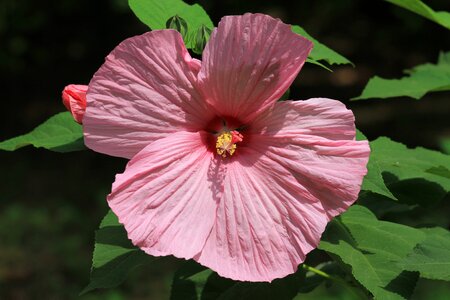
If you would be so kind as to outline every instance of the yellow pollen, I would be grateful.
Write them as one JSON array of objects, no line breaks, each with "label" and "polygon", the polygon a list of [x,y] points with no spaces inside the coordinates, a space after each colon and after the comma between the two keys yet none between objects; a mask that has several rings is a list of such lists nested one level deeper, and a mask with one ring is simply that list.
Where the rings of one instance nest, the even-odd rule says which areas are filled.
[{"label": "yellow pollen", "polygon": [[216,145],[216,149],[218,154],[225,158],[227,156],[227,152],[231,157],[233,155],[237,147],[235,143],[233,143],[233,137],[231,133],[229,132],[222,132],[217,138]]}]

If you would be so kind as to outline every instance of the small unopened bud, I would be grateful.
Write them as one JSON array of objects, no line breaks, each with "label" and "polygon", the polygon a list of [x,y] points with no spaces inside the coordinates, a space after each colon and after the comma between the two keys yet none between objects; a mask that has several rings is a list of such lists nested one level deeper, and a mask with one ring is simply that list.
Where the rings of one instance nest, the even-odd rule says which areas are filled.
[{"label": "small unopened bud", "polygon": [[166,28],[169,29],[173,29],[178,31],[185,40],[188,30],[188,26],[186,21],[182,18],[177,15],[175,15],[167,20],[166,23]]},{"label": "small unopened bud", "polygon": [[65,87],[62,93],[62,101],[66,108],[70,111],[74,118],[76,122],[81,124],[86,108],[86,95],[88,86],[84,85],[80,85],[70,84]]},{"label": "small unopened bud", "polygon": [[201,54],[207,43],[210,37],[211,33],[211,29],[210,29],[204,25],[201,25],[198,29],[194,42],[195,42],[193,51],[198,54]]}]

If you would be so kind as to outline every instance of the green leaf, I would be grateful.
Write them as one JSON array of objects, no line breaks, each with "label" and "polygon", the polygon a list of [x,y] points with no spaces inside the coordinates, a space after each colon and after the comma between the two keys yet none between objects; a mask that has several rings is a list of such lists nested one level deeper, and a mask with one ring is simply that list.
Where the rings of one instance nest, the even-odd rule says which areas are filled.
[{"label": "green leaf", "polygon": [[440,11],[436,12],[420,0],[384,0],[386,1],[411,11],[424,17],[450,30],[450,12]]},{"label": "green leaf", "polygon": [[346,277],[344,272],[338,263],[331,261],[327,261],[314,267],[314,269],[318,270],[332,277],[341,279],[342,282],[338,282],[332,279],[326,278],[314,272],[308,270],[309,267],[304,264],[299,267],[305,270],[305,275],[302,281],[298,283],[299,287],[298,292],[300,294],[305,294],[309,293],[315,289],[323,283],[328,284],[333,282],[339,284],[347,289],[356,289],[356,287],[351,287],[350,284],[341,284],[346,281],[342,278]]},{"label": "green leaf", "polygon": [[129,5],[132,10],[139,19],[153,30],[161,29],[165,29],[167,20],[173,16],[177,15],[185,20],[187,24],[187,32],[185,42],[187,48],[191,48],[195,47],[195,43],[194,39],[200,26],[203,25],[212,29],[214,26],[211,20],[203,8],[197,4],[190,5],[180,0],[129,0]]},{"label": "green leaf", "polygon": [[292,31],[304,37],[313,42],[314,46],[312,51],[309,56],[309,59],[313,61],[317,64],[322,65],[317,61],[324,61],[331,65],[336,64],[352,64],[348,59],[331,49],[324,45],[320,43],[305,31],[304,29],[297,25],[292,25]]},{"label": "green leaf", "polygon": [[[166,28],[166,22],[171,18],[176,15],[184,19],[187,23],[188,30],[185,42],[187,48],[191,49],[195,48],[195,37],[202,24],[211,30],[215,26],[203,8],[197,4],[190,5],[180,0],[167,0],[163,1],[155,0],[129,0],[129,5],[132,10],[139,19],[153,30]],[[325,61],[329,64],[352,64],[349,60],[326,46],[320,43],[309,35],[306,31],[299,26],[292,26],[292,30],[296,33],[301,35],[310,40],[314,43],[314,47],[310,55],[308,62],[316,64],[330,70],[330,69],[318,61]]]},{"label": "green leaf", "polygon": [[[372,151],[369,161],[367,165],[368,172],[364,178],[361,188],[362,191],[369,191],[385,196],[394,200],[398,200],[396,198],[390,191],[385,184],[379,167],[377,161],[373,157],[373,153]],[[360,141],[363,140],[367,140],[367,137],[360,131],[356,128],[356,140]]]},{"label": "green leaf", "polygon": [[418,66],[411,70],[406,71],[404,72],[408,75],[400,79],[386,79],[376,76],[370,79],[360,96],[352,99],[353,100],[357,100],[375,98],[388,98],[405,96],[420,100],[426,93],[438,91],[446,91],[450,90],[450,52],[440,54],[437,64],[431,64],[429,63]]},{"label": "green leaf", "polygon": [[425,240],[425,234],[421,231],[404,225],[378,220],[368,209],[354,204],[348,211],[329,223],[318,248],[337,256],[346,265],[350,266],[354,277],[378,299],[402,299],[407,298],[412,294],[417,278],[417,274],[405,271],[396,264],[412,251],[415,245]]},{"label": "green leaf", "polygon": [[[405,145],[393,141],[385,137],[380,137],[370,143],[371,149],[371,153],[367,177],[369,179],[378,178],[376,182],[380,185],[379,177],[380,173],[383,177],[384,182],[392,193],[397,199],[412,203],[418,200],[423,201],[435,202],[441,200],[450,190],[450,180],[449,176],[450,156],[439,152],[419,147],[414,149],[409,149]],[[389,197],[388,195],[370,185],[370,183],[364,183],[363,188]]]},{"label": "green leaf", "polygon": [[81,125],[75,122],[72,116],[69,112],[64,112],[55,115],[28,133],[2,142],[0,142],[0,150],[13,151],[26,146],[31,145],[37,148],[43,147],[43,148],[58,152],[65,152],[76,151],[85,149],[83,141],[83,134]]},{"label": "green leaf", "polygon": [[356,129],[356,137],[355,137],[357,141],[368,140],[366,136],[358,129]]},{"label": "green leaf", "polygon": [[213,272],[205,267],[204,267],[192,260],[189,260],[182,265],[175,273],[172,283],[171,293],[170,300],[191,300],[200,299],[204,287],[206,283],[208,278]]},{"label": "green leaf", "polygon": [[395,142],[385,137],[381,137],[374,141],[370,142],[371,153],[369,162],[367,166],[368,172],[364,179],[361,190],[368,191],[379,194],[394,200],[400,200],[405,203],[414,204],[420,204],[424,206],[432,206],[442,199],[450,190],[450,171],[447,166],[450,166],[450,156],[434,151],[422,148],[410,149],[400,143]]},{"label": "green leaf", "polygon": [[90,282],[81,293],[81,295],[98,288],[109,288],[117,286],[123,282],[130,271],[138,266],[152,262],[155,258],[146,254],[138,248],[132,245],[123,226],[119,223],[117,217],[110,210],[102,221],[99,229],[96,233],[96,238]]},{"label": "green leaf", "polygon": [[435,228],[423,229],[424,234],[426,235],[426,239],[415,247],[413,252],[397,264],[402,268],[409,271],[418,271],[422,277],[430,279],[450,281],[450,232],[442,228],[436,227]]},{"label": "green leaf", "polygon": [[382,176],[382,172],[378,163],[376,159],[372,153],[369,159],[367,166],[368,172],[364,178],[363,183],[361,187],[361,190],[369,191],[385,196],[394,200],[398,200],[391,192],[386,185]]},{"label": "green leaf", "polygon": [[410,214],[416,207],[412,205],[405,204],[398,201],[392,201],[392,199],[377,193],[369,192],[362,192],[359,196],[357,202],[358,205],[361,205],[367,208],[379,218],[383,218],[390,214],[394,214],[398,216],[406,214]]},{"label": "green leaf", "polygon": [[308,63],[314,64],[323,68],[330,72],[333,72],[333,70],[318,61],[312,59],[308,57],[306,61]]}]

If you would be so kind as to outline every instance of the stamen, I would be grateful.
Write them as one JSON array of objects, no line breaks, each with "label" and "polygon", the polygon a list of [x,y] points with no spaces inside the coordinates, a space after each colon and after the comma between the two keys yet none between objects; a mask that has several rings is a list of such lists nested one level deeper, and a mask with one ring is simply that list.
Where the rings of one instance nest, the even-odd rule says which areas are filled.
[{"label": "stamen", "polygon": [[235,152],[237,147],[236,143],[243,141],[243,137],[239,132],[235,131],[225,131],[218,136],[216,142],[216,150],[218,154],[225,158],[228,153],[231,157]]}]

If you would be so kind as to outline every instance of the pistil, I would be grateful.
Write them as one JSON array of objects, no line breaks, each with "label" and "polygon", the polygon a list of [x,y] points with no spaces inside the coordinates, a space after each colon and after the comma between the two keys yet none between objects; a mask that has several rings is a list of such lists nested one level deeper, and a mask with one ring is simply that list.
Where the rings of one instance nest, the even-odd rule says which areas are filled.
[{"label": "pistil", "polygon": [[216,152],[224,158],[228,157],[227,156],[227,153],[230,157],[231,156],[235,153],[236,149],[237,148],[236,143],[240,142],[243,140],[243,136],[238,131],[232,130],[234,131],[225,131],[221,133],[217,136],[216,145]]}]

